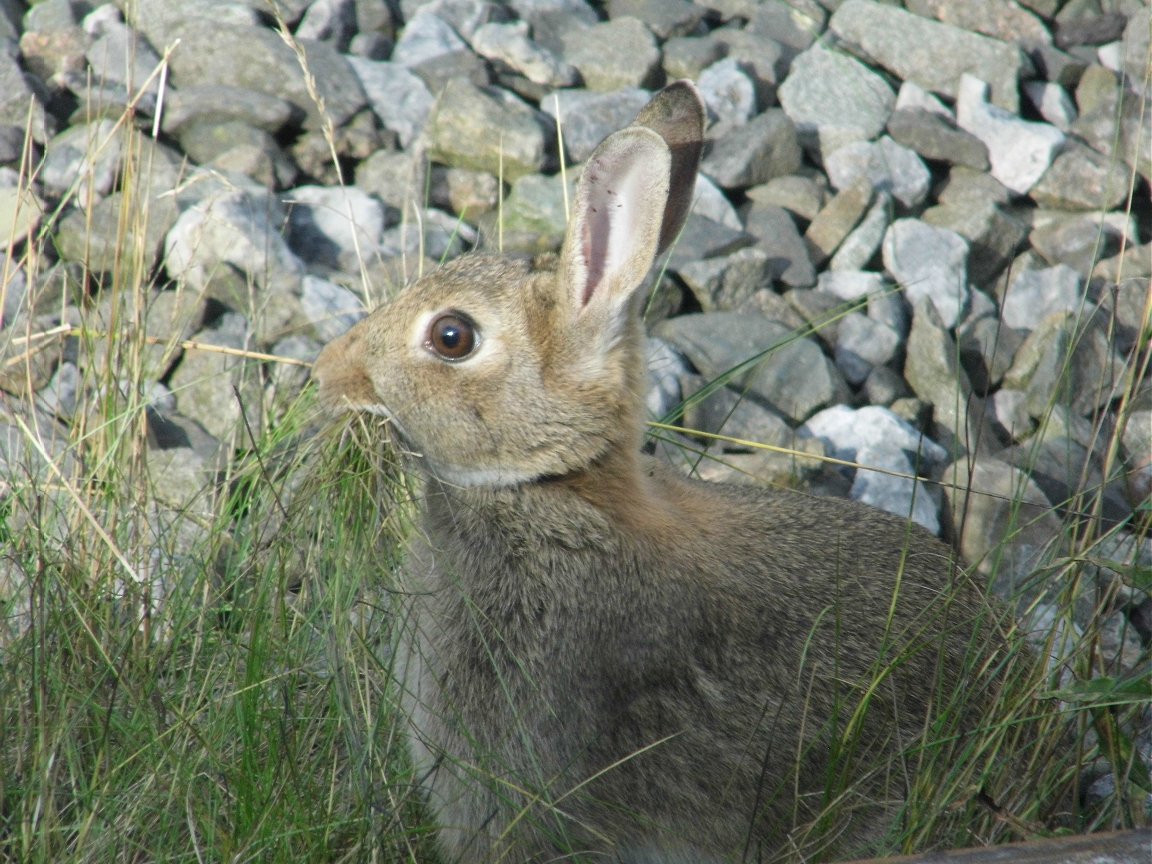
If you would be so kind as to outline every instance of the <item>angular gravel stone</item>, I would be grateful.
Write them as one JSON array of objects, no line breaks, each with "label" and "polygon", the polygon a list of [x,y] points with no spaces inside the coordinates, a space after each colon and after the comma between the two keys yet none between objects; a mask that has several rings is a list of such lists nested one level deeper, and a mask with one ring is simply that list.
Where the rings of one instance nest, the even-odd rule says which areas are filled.
[{"label": "angular gravel stone", "polygon": [[875,141],[857,141],[840,148],[825,158],[825,167],[832,185],[838,189],[845,189],[863,177],[877,190],[889,193],[909,210],[918,206],[928,197],[932,175],[916,153],[898,144],[886,135]]},{"label": "angular gravel stone", "polygon": [[1037,310],[1042,310],[1045,315],[1057,312],[1073,312],[1081,309],[1085,301],[1079,274],[1071,268],[1064,265],[1038,270],[1024,270],[1014,276],[1002,301],[1001,308],[1003,319],[1008,326],[1029,331],[1037,322]]},{"label": "angular gravel stone", "polygon": [[430,158],[449,166],[478,170],[497,175],[502,171],[506,181],[541,171],[545,167],[550,141],[541,122],[543,115],[514,97],[481,89],[465,81],[452,80],[440,96],[427,127]]},{"label": "angular gravel stone", "polygon": [[696,83],[710,113],[716,117],[719,123],[731,126],[738,126],[746,122],[757,113],[757,89],[755,83],[738,60],[730,57],[713,64],[700,73]]},{"label": "angular gravel stone", "polygon": [[989,167],[987,147],[978,138],[958,128],[945,117],[937,113],[914,109],[897,109],[890,117],[887,126],[888,135],[897,143],[914,151],[923,158],[966,166],[975,170],[984,171]]},{"label": "angular gravel stone", "polygon": [[637,18],[623,17],[601,23],[585,29],[575,29],[564,35],[564,53],[562,59],[578,69],[587,87],[599,91],[611,91],[628,87],[650,88],[655,85],[659,71],[660,53],[652,33]]},{"label": "angular gravel stone", "polygon": [[816,45],[795,58],[787,78],[777,91],[781,106],[792,120],[803,144],[825,157],[848,144],[872,139],[884,129],[895,103],[895,94],[884,79],[850,56]]},{"label": "angular gravel stone", "polygon": [[366,313],[361,299],[347,289],[334,283],[311,275],[306,275],[303,280],[301,294],[301,306],[305,315],[312,324],[317,338],[325,343],[339,336],[364,317]]},{"label": "angular gravel stone", "polygon": [[791,174],[799,168],[802,156],[794,125],[786,114],[779,109],[769,109],[746,123],[728,131],[713,142],[710,151],[701,164],[701,170],[723,188],[738,189],[761,184],[775,177]]},{"label": "angular gravel stone", "polygon": [[799,338],[788,328],[764,317],[734,312],[719,312],[706,315],[684,315],[659,323],[654,334],[677,346],[689,358],[700,373],[710,380],[725,374],[744,363],[763,354],[753,367],[733,378],[728,384],[738,391],[753,394],[787,418],[802,421],[820,408],[847,398],[847,389],[839,373],[815,343],[809,339]]},{"label": "angular gravel stone", "polygon": [[348,57],[349,62],[363,88],[371,108],[386,128],[395,131],[402,147],[408,147],[415,141],[423,130],[436,101],[422,80],[400,63],[375,61],[357,57]]},{"label": "angular gravel stone", "polygon": [[556,91],[541,100],[541,109],[555,120],[562,136],[564,147],[569,159],[576,164],[584,162],[604,138],[613,131],[629,124],[648,101],[651,94],[638,88],[626,88],[610,92],[602,93],[589,90],[577,89]]},{"label": "angular gravel stone", "polygon": [[1025,60],[1016,46],[928,19],[899,8],[871,0],[845,0],[830,19],[829,29],[847,44],[881,65],[901,79],[914,81],[925,89],[952,98],[958,98],[961,79],[964,74],[975,75],[990,83],[992,103],[1009,112],[1018,111],[1018,81]]},{"label": "angular gravel stone", "polygon": [[922,300],[931,300],[945,327],[954,327],[962,318],[968,306],[969,294],[966,266],[968,247],[964,239],[953,231],[936,228],[916,219],[901,219],[891,224],[882,242],[885,268],[902,287],[913,305]]},{"label": "angular gravel stone", "polygon": [[959,126],[984,142],[988,149],[992,175],[1009,189],[1019,194],[1026,194],[1048,168],[1065,139],[1064,134],[1051,125],[1025,121],[985,101],[988,86],[984,82],[970,75],[965,75],[961,82],[957,99],[957,118]]},{"label": "angular gravel stone", "polygon": [[550,87],[569,87],[578,84],[579,76],[577,70],[531,40],[528,34],[527,22],[520,21],[509,23],[488,23],[478,27],[471,40],[473,50],[489,60],[502,62],[534,83]]},{"label": "angular gravel stone", "polygon": [[305,260],[346,272],[356,272],[362,262],[372,257],[378,252],[386,222],[385,208],[378,200],[354,186],[342,187],[302,186],[285,192],[283,199],[289,215],[287,239],[294,252]]}]

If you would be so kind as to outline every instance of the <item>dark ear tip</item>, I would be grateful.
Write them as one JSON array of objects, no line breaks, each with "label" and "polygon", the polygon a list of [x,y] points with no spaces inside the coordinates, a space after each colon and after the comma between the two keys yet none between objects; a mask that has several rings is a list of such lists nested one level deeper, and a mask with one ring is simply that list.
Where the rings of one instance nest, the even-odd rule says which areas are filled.
[{"label": "dark ear tip", "polygon": [[685,78],[668,85],[658,92],[636,117],[635,124],[651,128],[663,137],[671,146],[697,139],[702,139],[706,115],[703,100],[694,84]]}]

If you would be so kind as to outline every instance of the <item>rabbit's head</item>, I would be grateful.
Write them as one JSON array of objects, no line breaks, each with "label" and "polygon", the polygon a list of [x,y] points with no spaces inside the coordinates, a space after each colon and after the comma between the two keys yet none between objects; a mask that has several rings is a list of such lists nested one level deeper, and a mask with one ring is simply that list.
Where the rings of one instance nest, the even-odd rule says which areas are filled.
[{"label": "rabbit's head", "polygon": [[642,420],[643,342],[639,311],[640,287],[655,258],[676,236],[687,213],[702,145],[704,114],[699,95],[689,82],[677,82],[657,94],[631,125],[608,136],[586,163],[576,191],[574,208],[560,255],[533,262],[502,256],[472,255],[459,258],[413,284],[322,350],[313,371],[325,404],[387,415],[405,443],[437,478],[460,485],[507,485],[585,468],[614,447],[638,447]]}]

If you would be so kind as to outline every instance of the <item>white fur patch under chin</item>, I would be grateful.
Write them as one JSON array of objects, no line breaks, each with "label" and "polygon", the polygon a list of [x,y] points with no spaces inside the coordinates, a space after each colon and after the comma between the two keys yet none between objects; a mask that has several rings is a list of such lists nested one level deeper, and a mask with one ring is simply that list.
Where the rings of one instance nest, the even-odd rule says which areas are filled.
[{"label": "white fur patch under chin", "polygon": [[537,478],[538,473],[496,466],[489,468],[479,468],[445,464],[433,464],[430,460],[426,460],[427,468],[443,483],[464,487],[490,487],[495,488],[511,486],[531,481]]}]

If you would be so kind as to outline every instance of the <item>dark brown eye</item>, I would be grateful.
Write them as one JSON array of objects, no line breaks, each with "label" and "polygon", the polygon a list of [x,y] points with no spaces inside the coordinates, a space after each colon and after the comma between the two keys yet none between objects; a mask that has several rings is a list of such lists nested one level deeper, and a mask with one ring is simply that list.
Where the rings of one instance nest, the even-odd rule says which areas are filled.
[{"label": "dark brown eye", "polygon": [[471,321],[457,313],[446,313],[434,319],[430,325],[427,343],[428,347],[443,359],[450,360],[461,360],[471,354],[477,344],[475,328]]}]

